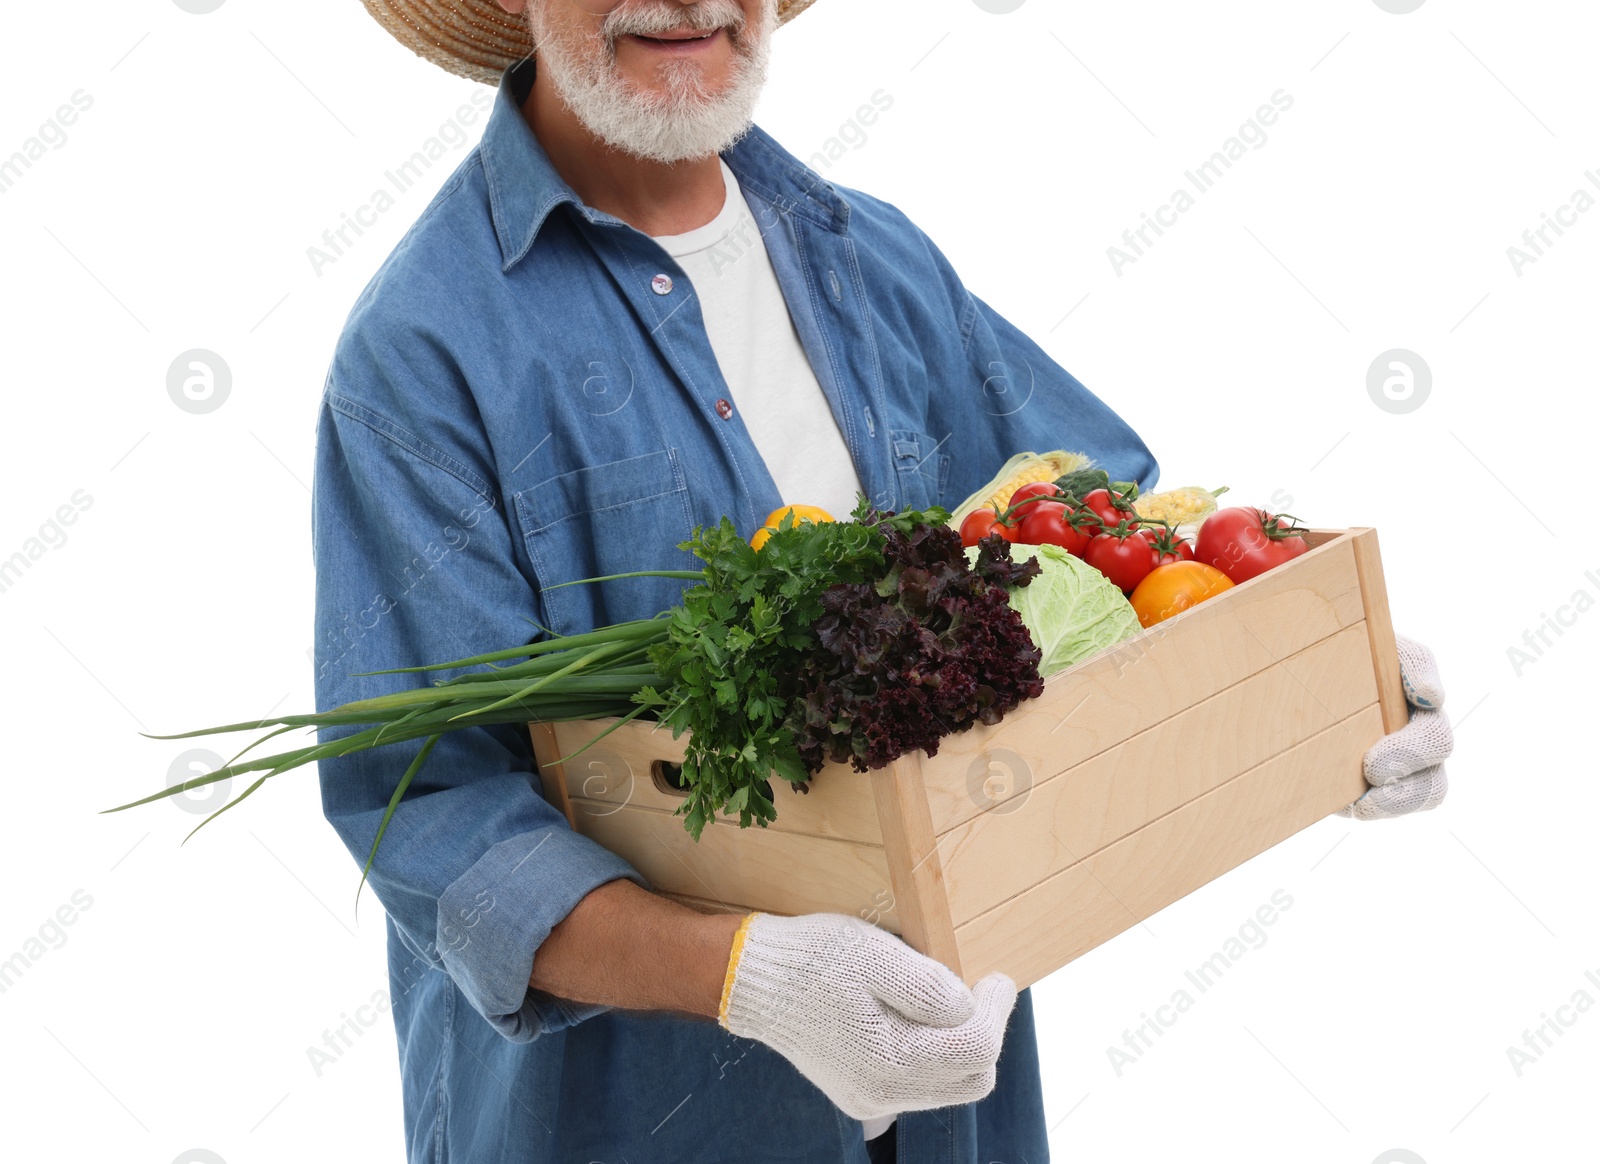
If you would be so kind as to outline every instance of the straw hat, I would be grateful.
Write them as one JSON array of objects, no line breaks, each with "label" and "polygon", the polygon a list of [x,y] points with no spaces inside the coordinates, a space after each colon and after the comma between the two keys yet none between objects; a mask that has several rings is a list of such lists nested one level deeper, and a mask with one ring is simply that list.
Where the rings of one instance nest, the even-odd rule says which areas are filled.
[{"label": "straw hat", "polygon": [[[390,34],[421,57],[457,75],[497,87],[505,67],[532,55],[534,48],[525,14],[510,15],[494,0],[362,0],[368,10]],[[811,5],[815,0],[778,0],[780,26]]]}]

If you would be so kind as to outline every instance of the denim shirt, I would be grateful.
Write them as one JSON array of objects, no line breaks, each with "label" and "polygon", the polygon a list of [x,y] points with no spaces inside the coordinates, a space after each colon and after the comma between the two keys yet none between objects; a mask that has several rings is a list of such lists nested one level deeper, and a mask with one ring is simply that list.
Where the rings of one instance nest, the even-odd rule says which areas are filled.
[{"label": "denim shirt", "polygon": [[[356,300],[335,347],[319,415],[313,501],[317,707],[423,685],[431,676],[354,674],[456,659],[557,633],[653,615],[676,601],[685,582],[643,578],[549,590],[570,579],[699,564],[675,545],[725,513],[748,536],[781,499],[720,373],[689,278],[647,234],[582,202],[555,170],[521,114],[535,67],[530,59],[505,70],[480,144],[465,157]],[[408,1160],[444,1164],[783,1160],[864,1164],[862,1130],[776,1052],[696,1017],[577,1004],[528,988],[538,945],[585,894],[614,878],[649,883],[625,861],[574,831],[543,795],[526,730],[504,726],[446,733],[395,811],[367,880],[387,914],[390,997],[399,1046]],[[752,207],[796,327],[871,502],[881,509],[957,505],[1016,451],[1067,448],[1088,452],[1116,478],[1152,485],[1158,466],[1135,432],[1040,348],[966,288],[936,246],[892,204],[823,179],[756,127],[723,154]],[[1009,1026],[994,1091],[980,1103],[903,1114],[897,1123],[901,1161],[1045,1161],[1047,1154],[1030,992],[1023,990]],[[320,762],[323,812],[357,863],[364,865],[385,808],[419,745],[414,741]]]}]

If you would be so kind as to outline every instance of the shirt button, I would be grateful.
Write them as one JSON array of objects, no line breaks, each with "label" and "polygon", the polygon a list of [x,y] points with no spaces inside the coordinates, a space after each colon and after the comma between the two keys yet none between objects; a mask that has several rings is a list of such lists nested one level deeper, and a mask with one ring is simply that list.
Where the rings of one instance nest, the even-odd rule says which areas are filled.
[{"label": "shirt button", "polygon": [[669,275],[661,273],[655,275],[651,284],[653,290],[659,295],[667,295],[673,290],[673,281]]},{"label": "shirt button", "polygon": [[726,399],[718,399],[715,404],[715,410],[722,419],[726,420],[731,418],[734,410],[731,402]]}]

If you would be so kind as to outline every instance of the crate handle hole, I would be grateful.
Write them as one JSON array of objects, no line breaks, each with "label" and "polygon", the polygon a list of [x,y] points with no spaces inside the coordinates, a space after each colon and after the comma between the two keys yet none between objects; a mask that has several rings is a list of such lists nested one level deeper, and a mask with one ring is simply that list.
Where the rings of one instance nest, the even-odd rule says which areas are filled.
[{"label": "crate handle hole", "polygon": [[656,759],[650,766],[652,780],[657,789],[668,795],[685,796],[689,791],[689,787],[682,774],[682,764]]}]

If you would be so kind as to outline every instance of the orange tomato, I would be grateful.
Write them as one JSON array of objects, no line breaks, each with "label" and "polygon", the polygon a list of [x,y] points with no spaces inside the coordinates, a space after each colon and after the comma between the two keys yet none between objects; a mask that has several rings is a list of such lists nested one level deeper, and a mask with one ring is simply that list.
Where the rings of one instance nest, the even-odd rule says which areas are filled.
[{"label": "orange tomato", "polygon": [[1230,588],[1234,585],[1220,569],[1195,561],[1178,561],[1155,567],[1132,591],[1130,601],[1142,627],[1149,627]]},{"label": "orange tomato", "polygon": [[801,520],[808,520],[815,523],[830,522],[835,520],[828,512],[817,506],[804,505],[783,506],[769,514],[761,528],[757,530],[750,540],[752,547],[758,551],[773,533],[777,532],[778,526],[785,515],[793,513],[796,526]]}]

